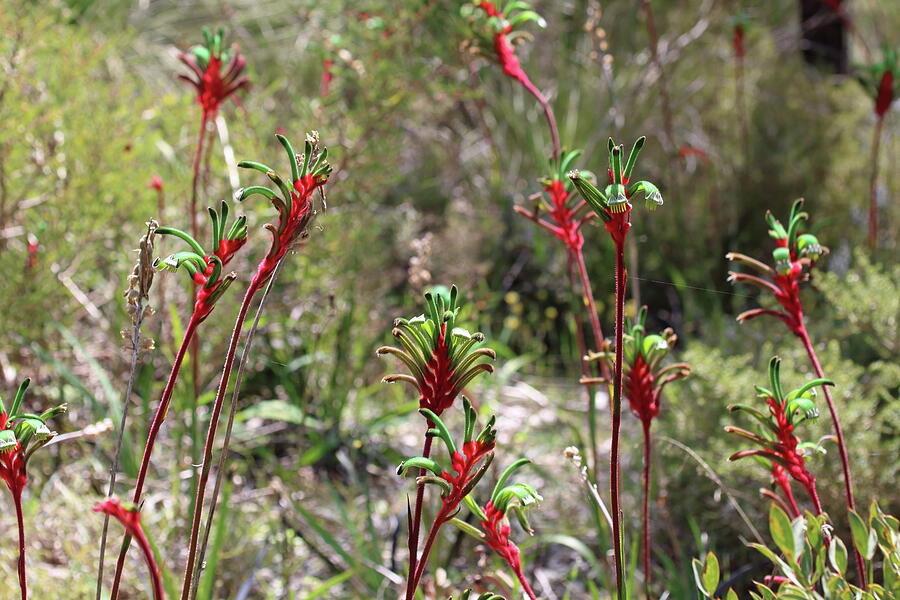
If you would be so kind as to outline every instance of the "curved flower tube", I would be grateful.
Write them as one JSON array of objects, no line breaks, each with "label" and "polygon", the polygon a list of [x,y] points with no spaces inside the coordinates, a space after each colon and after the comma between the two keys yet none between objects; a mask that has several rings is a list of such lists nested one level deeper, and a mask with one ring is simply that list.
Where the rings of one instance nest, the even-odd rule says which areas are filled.
[{"label": "curved flower tube", "polygon": [[164,600],[165,598],[160,569],[156,561],[152,548],[143,530],[140,521],[140,513],[138,507],[132,503],[122,503],[118,498],[109,498],[96,504],[92,509],[95,512],[106,514],[114,518],[122,524],[128,536],[136,540],[144,556],[150,576],[154,596],[154,600]]}]

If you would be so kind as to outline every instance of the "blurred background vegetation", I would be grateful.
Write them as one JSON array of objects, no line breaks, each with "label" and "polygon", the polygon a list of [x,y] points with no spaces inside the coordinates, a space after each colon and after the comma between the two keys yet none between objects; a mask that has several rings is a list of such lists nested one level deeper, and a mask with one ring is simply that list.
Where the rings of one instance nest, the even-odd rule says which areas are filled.
[{"label": "blurred background vegetation", "polygon": [[[511,210],[538,191],[549,140],[538,106],[472,46],[473,31],[456,0],[340,1],[0,0],[0,387],[6,396],[28,375],[37,406],[71,403],[60,432],[77,434],[34,462],[27,503],[33,596],[93,598],[100,519],[88,509],[104,492],[123,401],[133,403],[118,493],[129,490],[146,430],[187,312],[187,282],[178,275],[158,275],[145,332],[157,346],[143,357],[133,398],[123,398],[128,366],[120,331],[130,325],[121,296],[147,219],[185,228],[199,110],[189,89],[177,81],[175,51],[199,42],[201,26],[224,26],[245,55],[253,88],[220,112],[203,203],[232,197],[236,159],[282,160],[273,132],[279,128],[295,139],[316,128],[336,164],[325,210],[304,247],[289,261],[274,289],[244,385],[228,481],[229,508],[218,513],[201,598],[391,598],[403,573],[407,482],[393,475],[400,458],[419,452],[414,398],[379,381],[391,368],[373,350],[388,340],[393,317],[422,313],[421,294],[429,285],[456,283],[464,292],[468,329],[483,331],[500,356],[497,373],[471,390],[483,413],[498,412],[503,465],[521,453],[534,459],[544,506],[532,519],[538,534],[522,545],[539,594],[548,598],[607,597],[611,574],[608,531],[598,530],[577,473],[561,454],[571,444],[588,456],[564,253],[558,243]],[[734,315],[760,301],[754,291],[727,285],[727,250],[766,258],[771,251],[763,212],[784,216],[795,197],[806,197],[814,231],[832,252],[804,294],[810,326],[843,413],[860,505],[877,496],[891,513],[899,510],[900,416],[898,216],[897,114],[888,114],[882,148],[879,251],[865,253],[873,105],[853,77],[805,62],[796,0],[652,2],[672,111],[669,141],[642,13],[633,1],[566,0],[535,5],[548,24],[517,50],[532,78],[553,100],[565,146],[585,149],[579,167],[600,168],[608,135],[624,141],[648,135],[640,175],[661,184],[667,206],[636,218],[637,288],[654,327],[672,326],[680,336],[677,357],[693,365],[692,377],[668,388],[657,426],[654,535],[657,597],[694,598],[689,559],[714,548],[739,587],[765,574],[765,561],[744,546],[755,534],[735,513],[731,496],[764,534],[767,505],[756,492],[768,479],[756,465],[724,462],[736,446],[723,432],[729,403],[750,399],[772,353],[784,357],[789,386],[812,376],[801,345],[776,322],[734,323]],[[195,401],[186,375],[177,389],[143,513],[172,585],[180,581],[191,472],[198,446],[187,416]],[[499,592],[512,583],[501,566],[464,539],[447,537],[435,557],[437,594],[488,581]],[[237,302],[230,292],[202,331],[200,416],[211,399]],[[899,42],[900,5],[882,0],[847,2],[857,28],[873,48]],[[586,253],[604,325],[612,320],[612,250],[602,232],[588,227]],[[640,442],[637,420],[628,418],[623,463],[630,549],[637,561]],[[841,474],[835,451],[812,462],[827,511],[842,514]],[[266,249],[259,228],[271,211],[250,203],[251,243],[232,268],[245,274]],[[738,103],[731,25],[738,12],[748,15],[744,93]],[[139,554],[131,553],[127,581],[129,598],[146,597]],[[0,574],[14,578],[15,545],[8,535],[0,546]],[[805,435],[814,440],[830,430],[821,418]],[[147,184],[155,173],[164,181],[164,200]],[[858,41],[848,39],[850,62],[862,61]],[[323,94],[323,63],[328,60],[334,77]],[[14,515],[4,509],[0,522],[11,531]]]}]

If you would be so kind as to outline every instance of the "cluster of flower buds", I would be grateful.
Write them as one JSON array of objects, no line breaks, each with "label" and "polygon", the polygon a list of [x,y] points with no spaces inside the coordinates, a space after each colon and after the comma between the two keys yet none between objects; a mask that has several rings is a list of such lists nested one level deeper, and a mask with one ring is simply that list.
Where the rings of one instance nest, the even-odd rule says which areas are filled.
[{"label": "cluster of flower buds", "polygon": [[247,86],[250,82],[246,76],[241,76],[245,66],[245,60],[236,44],[229,50],[225,48],[224,30],[220,28],[214,35],[209,29],[203,28],[204,43],[193,47],[188,52],[179,54],[179,58],[191,71],[190,75],[179,74],[178,77],[192,85],[196,90],[198,102],[207,116],[214,115],[224,101],[238,90]]},{"label": "cluster of flower buds", "polygon": [[819,450],[819,445],[809,442],[801,443],[795,433],[795,428],[804,421],[818,417],[815,401],[815,387],[834,384],[826,379],[814,379],[795,389],[785,393],[781,385],[780,370],[781,358],[773,357],[769,364],[769,377],[771,389],[756,386],[758,397],[763,399],[768,407],[768,414],[746,404],[736,404],[729,406],[729,410],[747,413],[757,421],[756,433],[738,427],[728,426],[725,431],[735,434],[756,444],[759,448],[739,451],[728,458],[732,461],[747,457],[755,457],[771,470],[775,484],[782,490],[795,514],[799,514],[786,476],[790,476],[805,488],[817,511],[821,512],[813,475],[805,468],[804,455]]},{"label": "cluster of flower buds", "polygon": [[136,541],[143,554],[149,570],[154,594],[154,600],[164,600],[164,594],[162,585],[161,572],[155,559],[152,548],[144,532],[140,522],[140,514],[138,506],[129,502],[122,502],[116,498],[109,498],[98,503],[91,509],[95,512],[105,514],[117,520],[125,529],[127,534]]},{"label": "cluster of flower buds", "polygon": [[[583,247],[584,237],[580,228],[594,217],[593,213],[585,210],[588,206],[583,200],[574,205],[570,202],[574,194],[573,183],[565,176],[573,162],[582,152],[578,150],[569,151],[562,150],[559,157],[550,157],[550,175],[541,179],[540,183],[545,193],[540,195],[533,211],[516,205],[515,211],[534,221],[549,231],[564,243],[570,251],[579,251]],[[539,217],[540,210],[545,210],[550,217],[550,221]]]},{"label": "cluster of flower buds", "polygon": [[490,1],[479,1],[464,6],[464,12],[471,14],[478,9],[488,16],[487,22],[490,28],[491,49],[505,74],[523,84],[527,88],[534,87],[516,55],[513,45],[514,40],[526,34],[520,30],[515,30],[519,26],[529,22],[537,23],[541,27],[545,27],[545,21],[523,1],[514,0],[507,3],[501,11]]},{"label": "cluster of flower buds", "polygon": [[[511,567],[528,590],[528,585],[522,573],[518,547],[509,539],[510,529],[507,513],[513,513],[526,532],[533,533],[525,515],[525,509],[541,501],[541,497],[532,486],[522,483],[506,484],[514,471],[531,462],[526,459],[518,459],[502,473],[494,488],[489,501],[482,510],[470,495],[488,470],[494,456],[496,433],[494,416],[476,433],[476,412],[468,399],[463,397],[465,425],[462,447],[457,446],[442,419],[432,411],[423,408],[419,411],[433,426],[426,435],[440,438],[444,443],[452,466],[448,471],[436,460],[420,456],[407,459],[398,466],[398,474],[405,477],[412,469],[425,474],[417,478],[418,484],[431,484],[440,489],[442,504],[428,538],[431,542],[444,523],[451,522],[463,531],[488,545]],[[464,503],[480,521],[484,531],[456,517],[460,507]],[[424,570],[424,560],[419,567],[418,578]],[[430,548],[430,542],[426,547],[426,553]]]},{"label": "cluster of flower buds", "polygon": [[879,119],[884,117],[893,102],[900,94],[900,63],[898,59],[897,52],[887,47],[884,51],[882,61],[858,69],[857,79],[874,101],[874,112]]},{"label": "cluster of flower buds", "polygon": [[[676,343],[678,337],[670,327],[657,334],[647,334],[645,330],[647,307],[643,306],[640,310],[635,320],[627,325],[623,338],[623,346],[624,394],[628,400],[631,410],[641,421],[645,427],[649,427],[653,419],[659,414],[661,394],[665,386],[674,381],[688,376],[692,370],[687,363],[677,363],[661,368],[662,361]],[[613,369],[615,356],[612,340],[605,340],[599,352],[589,354],[586,360],[603,360]],[[601,381],[591,378],[584,378],[581,383],[594,384]]]},{"label": "cluster of flower buds", "polygon": [[65,404],[49,409],[40,414],[21,412],[23,399],[31,380],[26,378],[20,385],[8,412],[0,398],[0,476],[14,496],[20,496],[27,482],[26,466],[28,461],[35,451],[46,445],[56,434],[47,427],[46,421],[68,410]]},{"label": "cluster of flower buds", "polygon": [[594,178],[593,174],[587,171],[572,170],[566,174],[586,202],[604,222],[613,239],[617,244],[624,243],[625,236],[630,228],[631,200],[643,194],[647,210],[653,210],[664,203],[658,187],[648,181],[637,181],[631,184],[631,177],[638,157],[647,138],[642,137],[637,140],[623,163],[625,149],[623,145],[616,145],[611,137],[608,142],[609,164],[608,172],[609,182],[603,193],[588,180]]},{"label": "cluster of flower buds", "polygon": [[314,215],[311,198],[314,192],[328,181],[332,168],[327,160],[328,152],[327,147],[320,150],[318,132],[312,131],[306,135],[304,153],[297,156],[290,141],[280,133],[275,135],[288,155],[291,171],[291,186],[272,168],[262,163],[251,161],[241,161],[237,166],[262,172],[277,186],[278,192],[264,186],[251,186],[240,189],[236,196],[242,201],[253,195],[261,195],[271,202],[279,213],[278,225],[266,224],[265,228],[271,232],[273,239],[267,255],[259,265],[253,281],[253,285],[260,285],[269,279],[282,258],[302,236],[306,235],[308,226]]},{"label": "cluster of flower buds", "polygon": [[201,322],[211,313],[217,301],[227,289],[237,276],[234,272],[223,275],[223,270],[235,254],[246,242],[248,237],[246,216],[239,216],[226,231],[229,208],[227,203],[222,201],[220,214],[212,208],[208,209],[211,219],[212,239],[214,251],[208,254],[190,234],[172,227],[157,227],[156,234],[177,236],[190,246],[190,250],[175,253],[163,259],[157,259],[154,263],[154,267],[160,270],[175,270],[182,268],[187,271],[198,288],[194,310],[194,318]]},{"label": "cluster of flower buds", "polygon": [[489,348],[475,346],[484,340],[483,334],[470,332],[455,325],[460,308],[458,304],[458,289],[453,285],[446,297],[436,290],[425,294],[429,312],[412,319],[396,318],[392,332],[403,348],[384,346],[375,351],[380,355],[391,354],[400,359],[409,370],[409,374],[394,374],[384,377],[384,381],[389,383],[404,381],[414,386],[420,394],[419,406],[438,416],[451,406],[456,398],[469,383],[482,372],[493,372],[493,366],[482,360],[496,358],[495,352]]},{"label": "cluster of flower buds", "polygon": [[461,502],[471,492],[487,471],[493,459],[497,431],[494,427],[495,418],[491,417],[484,427],[475,436],[476,412],[467,398],[463,397],[465,419],[464,442],[461,448],[457,448],[448,429],[439,416],[430,410],[423,407],[419,412],[435,426],[425,433],[431,437],[439,437],[445,444],[451,463],[451,472],[446,470],[436,460],[419,456],[407,459],[398,466],[399,476],[406,476],[410,470],[423,470],[430,473],[418,477],[417,483],[434,485],[440,488],[442,507],[435,521],[437,528],[450,519],[457,511]]},{"label": "cluster of flower buds", "polygon": [[772,254],[774,267],[740,253],[732,252],[727,254],[726,258],[755,270],[760,276],[745,273],[729,272],[728,280],[733,283],[745,283],[754,285],[772,294],[784,310],[754,309],[743,312],[737,318],[740,323],[764,315],[779,317],[794,334],[800,335],[803,328],[803,315],[802,306],[799,296],[799,284],[809,279],[810,271],[820,257],[828,253],[827,248],[823,247],[815,236],[808,233],[801,233],[801,226],[808,217],[808,213],[802,211],[803,199],[799,199],[792,204],[787,230],[769,211],[766,215],[770,236],[775,239],[776,247]]}]

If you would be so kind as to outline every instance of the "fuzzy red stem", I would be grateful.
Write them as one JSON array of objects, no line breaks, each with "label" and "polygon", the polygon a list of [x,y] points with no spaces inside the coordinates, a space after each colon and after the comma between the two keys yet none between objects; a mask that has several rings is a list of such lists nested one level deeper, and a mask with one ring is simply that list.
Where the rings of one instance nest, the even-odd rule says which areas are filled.
[{"label": "fuzzy red stem", "polygon": [[[822,390],[828,406],[836,436],[844,478],[845,492],[848,510],[855,510],[855,501],[853,493],[853,486],[847,450],[839,417],[828,386],[823,386]],[[798,335],[802,342],[818,378],[824,378],[824,372],[818,358],[805,326],[801,317]],[[854,554],[862,588],[866,589],[866,574],[862,559],[854,545]]]},{"label": "fuzzy red stem", "polygon": [[612,426],[610,472],[611,507],[612,511],[617,594],[619,600],[624,600],[625,597],[621,531],[621,512],[619,498],[619,439],[621,416],[621,402],[623,383],[623,348],[625,288],[626,282],[624,259],[626,234],[622,233],[621,239],[616,240],[615,289],[616,298],[615,321],[615,364],[612,411]]},{"label": "fuzzy red stem", "polygon": [[524,575],[520,566],[514,569],[514,571],[521,584],[523,588],[530,600],[537,600],[536,596],[530,585]]},{"label": "fuzzy red stem", "polygon": [[197,485],[189,544],[187,562],[181,596],[182,600],[188,600],[195,566],[196,557],[205,491],[211,469],[213,448],[217,431],[218,423],[235,358],[237,346],[243,328],[243,324],[254,296],[261,287],[262,283],[255,278],[248,287],[241,304],[235,323],[227,351],[226,357],[212,409],[205,443],[200,476]]},{"label": "fuzzy red stem", "polygon": [[872,169],[870,180],[870,196],[868,216],[868,244],[870,252],[874,252],[877,246],[878,224],[877,191],[877,182],[879,170],[878,163],[884,119],[883,114],[877,117],[877,119],[873,134],[873,145],[871,161]]},{"label": "fuzzy red stem", "polygon": [[[200,323],[195,313],[191,318],[185,330],[181,344],[178,350],[151,425],[141,462],[132,502],[140,507],[142,491],[148,471],[151,456],[154,448],[155,442],[167,413],[176,382],[186,353]],[[111,600],[117,600],[126,556],[131,540],[130,536],[126,535],[117,561],[112,590],[110,596]]]},{"label": "fuzzy red stem", "polygon": [[203,111],[201,118],[200,128],[198,138],[197,146],[193,162],[193,171],[192,188],[190,204],[190,212],[191,234],[196,239],[198,235],[198,226],[196,206],[198,197],[198,184],[200,167],[203,151],[204,143],[209,116],[207,112]]},{"label": "fuzzy red stem", "polygon": [[650,511],[649,507],[652,441],[650,428],[652,424],[652,420],[645,420],[641,422],[643,426],[644,456],[643,473],[642,484],[643,488],[642,511],[643,547],[643,564],[645,584],[645,593],[648,600],[651,598],[650,591],[651,578],[650,561]]},{"label": "fuzzy red stem", "polygon": [[[599,455],[597,439],[596,408],[593,386],[585,386],[587,398],[589,434],[591,449],[591,470],[594,482],[598,481],[599,467]],[[590,377],[590,368],[584,358],[587,354],[587,349],[584,332],[581,321],[577,314],[572,313],[576,328],[576,337],[580,356],[579,361],[583,377]],[[577,287],[576,276],[572,265],[578,260],[575,251],[570,249],[568,254],[568,270],[573,292]]]},{"label": "fuzzy red stem", "polygon": [[18,547],[19,551],[18,560],[18,576],[21,596],[21,600],[27,600],[27,595],[26,566],[25,561],[26,551],[25,540],[24,521],[22,505],[22,489],[11,489],[16,512],[18,531]]},{"label": "fuzzy red stem", "polygon": [[[418,484],[412,527],[409,533],[408,545],[409,553],[409,569],[407,581],[406,599],[411,600],[414,596],[416,587],[418,583],[416,576],[418,565],[417,555],[418,553],[418,541],[421,523],[424,498],[424,494],[425,484]],[[433,438],[426,435],[424,443],[422,456],[426,458],[430,457],[431,449]],[[425,475],[425,470],[420,468],[420,476]],[[433,424],[429,421],[426,428],[430,429]]]},{"label": "fuzzy red stem", "polygon": [[165,595],[159,568],[157,564],[151,547],[143,531],[139,530],[139,534],[136,539],[139,547],[143,554],[149,571],[154,596],[154,600],[165,600]]},{"label": "fuzzy red stem", "polygon": [[552,147],[552,153],[551,158],[558,158],[561,148],[559,134],[554,112],[548,100],[538,88],[529,80],[525,79],[520,81],[525,89],[535,97],[542,109],[550,131]]},{"label": "fuzzy red stem", "polygon": [[417,588],[424,573],[430,553],[432,547],[442,526],[449,520],[449,516],[444,514],[443,509],[437,516],[430,530],[421,555],[416,562],[416,567],[413,579],[413,595]]}]

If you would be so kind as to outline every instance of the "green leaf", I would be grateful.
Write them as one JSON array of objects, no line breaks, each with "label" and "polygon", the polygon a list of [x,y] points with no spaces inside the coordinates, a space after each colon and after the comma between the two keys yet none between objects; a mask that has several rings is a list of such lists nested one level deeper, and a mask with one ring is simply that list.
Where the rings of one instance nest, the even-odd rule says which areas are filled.
[{"label": "green leaf", "polygon": [[773,503],[770,508],[769,517],[769,524],[770,532],[774,542],[782,552],[791,559],[795,559],[796,555],[794,551],[794,536],[789,516],[778,505]]},{"label": "green leaf", "polygon": [[875,548],[871,547],[871,555],[869,552],[871,538],[876,537],[874,530],[869,531],[863,519],[856,512],[851,510],[849,513],[849,519],[853,542],[858,552],[868,560],[871,560]]},{"label": "green leaf", "polygon": [[711,551],[707,555],[703,570],[701,576],[704,584],[704,588],[710,597],[713,597],[718,586],[720,578],[720,571],[718,559]]},{"label": "green leaf", "polygon": [[848,553],[844,544],[840,539],[834,536],[829,547],[829,559],[833,567],[839,574],[843,575],[846,571],[848,560]]}]

